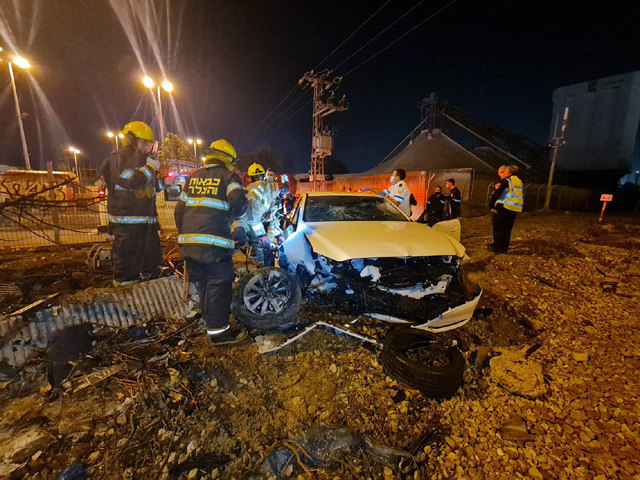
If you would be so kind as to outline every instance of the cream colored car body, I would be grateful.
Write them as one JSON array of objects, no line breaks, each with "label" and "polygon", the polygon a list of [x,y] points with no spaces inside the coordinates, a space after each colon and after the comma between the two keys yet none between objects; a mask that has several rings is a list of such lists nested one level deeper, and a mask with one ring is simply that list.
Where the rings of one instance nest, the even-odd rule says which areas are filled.
[{"label": "cream colored car body", "polygon": [[[309,222],[304,220],[304,209],[308,197],[327,196],[359,196],[370,197],[370,194],[336,193],[309,193],[302,197],[298,204],[293,217],[294,231],[281,246],[282,250],[289,262],[303,266],[314,275],[316,268],[309,245],[313,252],[338,262],[360,259],[390,257],[424,257],[437,256],[457,258],[461,261],[465,256],[465,249],[460,243],[460,223],[458,219],[441,222],[432,227],[410,221],[392,202],[385,201],[403,215],[406,221],[335,221]],[[443,331],[462,326],[469,321],[480,299],[481,288],[470,301],[452,308],[416,327],[436,331]],[[373,313],[369,316],[390,321],[404,321],[403,319],[388,315]]]}]

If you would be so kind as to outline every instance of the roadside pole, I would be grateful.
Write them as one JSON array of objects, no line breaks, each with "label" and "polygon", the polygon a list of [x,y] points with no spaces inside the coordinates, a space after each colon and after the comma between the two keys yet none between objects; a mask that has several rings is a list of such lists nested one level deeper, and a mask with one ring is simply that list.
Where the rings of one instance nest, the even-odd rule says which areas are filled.
[{"label": "roadside pole", "polygon": [[[51,207],[52,215],[52,221],[54,233],[54,239],[56,245],[60,245],[60,233],[59,228],[60,222],[58,209],[55,205]],[[49,192],[49,199],[54,203],[56,199],[55,189],[53,188],[55,184],[53,173],[53,167],[52,162],[48,162],[48,169],[50,185],[51,189]]]},{"label": "roadside pole", "polygon": [[557,130],[559,119],[559,115],[557,115],[554,131],[554,138],[553,136],[554,144],[550,146],[553,150],[553,155],[549,175],[544,206],[544,210],[548,211],[550,208],[550,204],[552,189],[553,178],[555,167],[558,149],[565,144],[564,138],[564,134],[567,123],[569,108],[566,106],[564,113],[563,122],[561,127],[560,136],[558,136]]},{"label": "roadside pole", "polygon": [[602,224],[607,203],[613,199],[613,195],[611,194],[602,194],[600,199],[603,203],[603,208],[602,206],[601,214],[599,220],[599,224]]}]

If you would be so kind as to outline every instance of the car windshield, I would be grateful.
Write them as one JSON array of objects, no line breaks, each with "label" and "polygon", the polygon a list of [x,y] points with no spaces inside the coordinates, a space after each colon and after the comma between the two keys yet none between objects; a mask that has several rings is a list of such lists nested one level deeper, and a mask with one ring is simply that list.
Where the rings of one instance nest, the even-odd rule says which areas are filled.
[{"label": "car windshield", "polygon": [[304,221],[309,222],[359,221],[408,221],[406,217],[394,206],[388,201],[383,198],[376,196],[361,196],[337,195],[335,196],[308,196],[305,206]]}]

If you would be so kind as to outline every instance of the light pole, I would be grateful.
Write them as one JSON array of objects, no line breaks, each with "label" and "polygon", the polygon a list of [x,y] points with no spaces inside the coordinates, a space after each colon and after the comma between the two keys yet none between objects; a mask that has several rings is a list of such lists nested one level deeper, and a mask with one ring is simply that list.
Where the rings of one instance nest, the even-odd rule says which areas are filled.
[{"label": "light pole", "polygon": [[110,138],[114,138],[115,142],[116,150],[120,149],[119,148],[118,142],[118,138],[122,139],[124,138],[124,134],[121,133],[115,134],[113,132],[109,131],[108,130],[107,135]]},{"label": "light pole", "polygon": [[[12,61],[7,62],[9,70],[14,99],[21,137],[26,170],[31,170],[30,162],[22,118],[17,93],[12,63],[21,68],[27,69],[30,68],[30,63],[25,58],[15,55]],[[3,50],[0,47],[0,52]]]},{"label": "light pole", "polygon": [[69,151],[73,153],[74,157],[75,168],[78,179],[78,182],[80,186],[81,184],[81,176],[77,161],[77,154],[81,153],[79,150],[73,147],[69,147]]},{"label": "light pole", "polygon": [[166,92],[170,93],[173,89],[173,84],[169,81],[165,79],[162,83],[162,85],[157,84],[149,76],[145,76],[142,80],[142,82],[145,86],[151,90],[153,87],[157,87],[157,98],[159,110],[161,138],[160,143],[164,138],[164,123],[163,119],[161,98],[160,91],[160,85]]},{"label": "light pole", "polygon": [[197,145],[199,145],[203,142],[202,141],[201,139],[193,139],[189,138],[188,141],[189,144],[193,144],[194,154],[194,164],[198,165],[197,164]]}]

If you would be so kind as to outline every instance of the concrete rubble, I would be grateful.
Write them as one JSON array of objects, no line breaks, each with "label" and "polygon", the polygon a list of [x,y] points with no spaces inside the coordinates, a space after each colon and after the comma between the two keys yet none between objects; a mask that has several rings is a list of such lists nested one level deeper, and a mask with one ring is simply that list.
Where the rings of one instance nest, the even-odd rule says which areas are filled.
[{"label": "concrete rubble", "polygon": [[[467,361],[463,385],[452,398],[440,401],[427,398],[384,374],[376,349],[317,327],[267,356],[263,353],[283,344],[287,337],[264,336],[233,349],[213,349],[197,322],[147,321],[137,327],[121,326],[107,333],[94,332],[92,352],[73,364],[68,382],[52,388],[36,360],[21,367],[0,369],[0,478],[56,479],[72,465],[81,464],[91,479],[131,478],[250,479],[271,478],[259,469],[277,448],[291,452],[297,462],[282,462],[281,478],[308,478],[301,461],[305,454],[292,440],[318,423],[345,427],[379,446],[412,455],[411,462],[387,466],[355,450],[330,468],[316,467],[310,473],[314,479],[454,479],[640,479],[640,342],[637,313],[640,309],[640,227],[628,219],[611,217],[606,230],[587,214],[522,214],[517,219],[509,255],[493,255],[484,249],[490,235],[489,217],[463,219],[462,239],[471,258],[466,266],[470,282],[482,283],[485,292],[475,316],[466,326],[439,335],[457,342]],[[341,318],[327,307],[303,312],[313,321],[336,325],[381,343],[390,326],[370,319]],[[602,272],[620,278],[615,291],[601,288]]]}]

